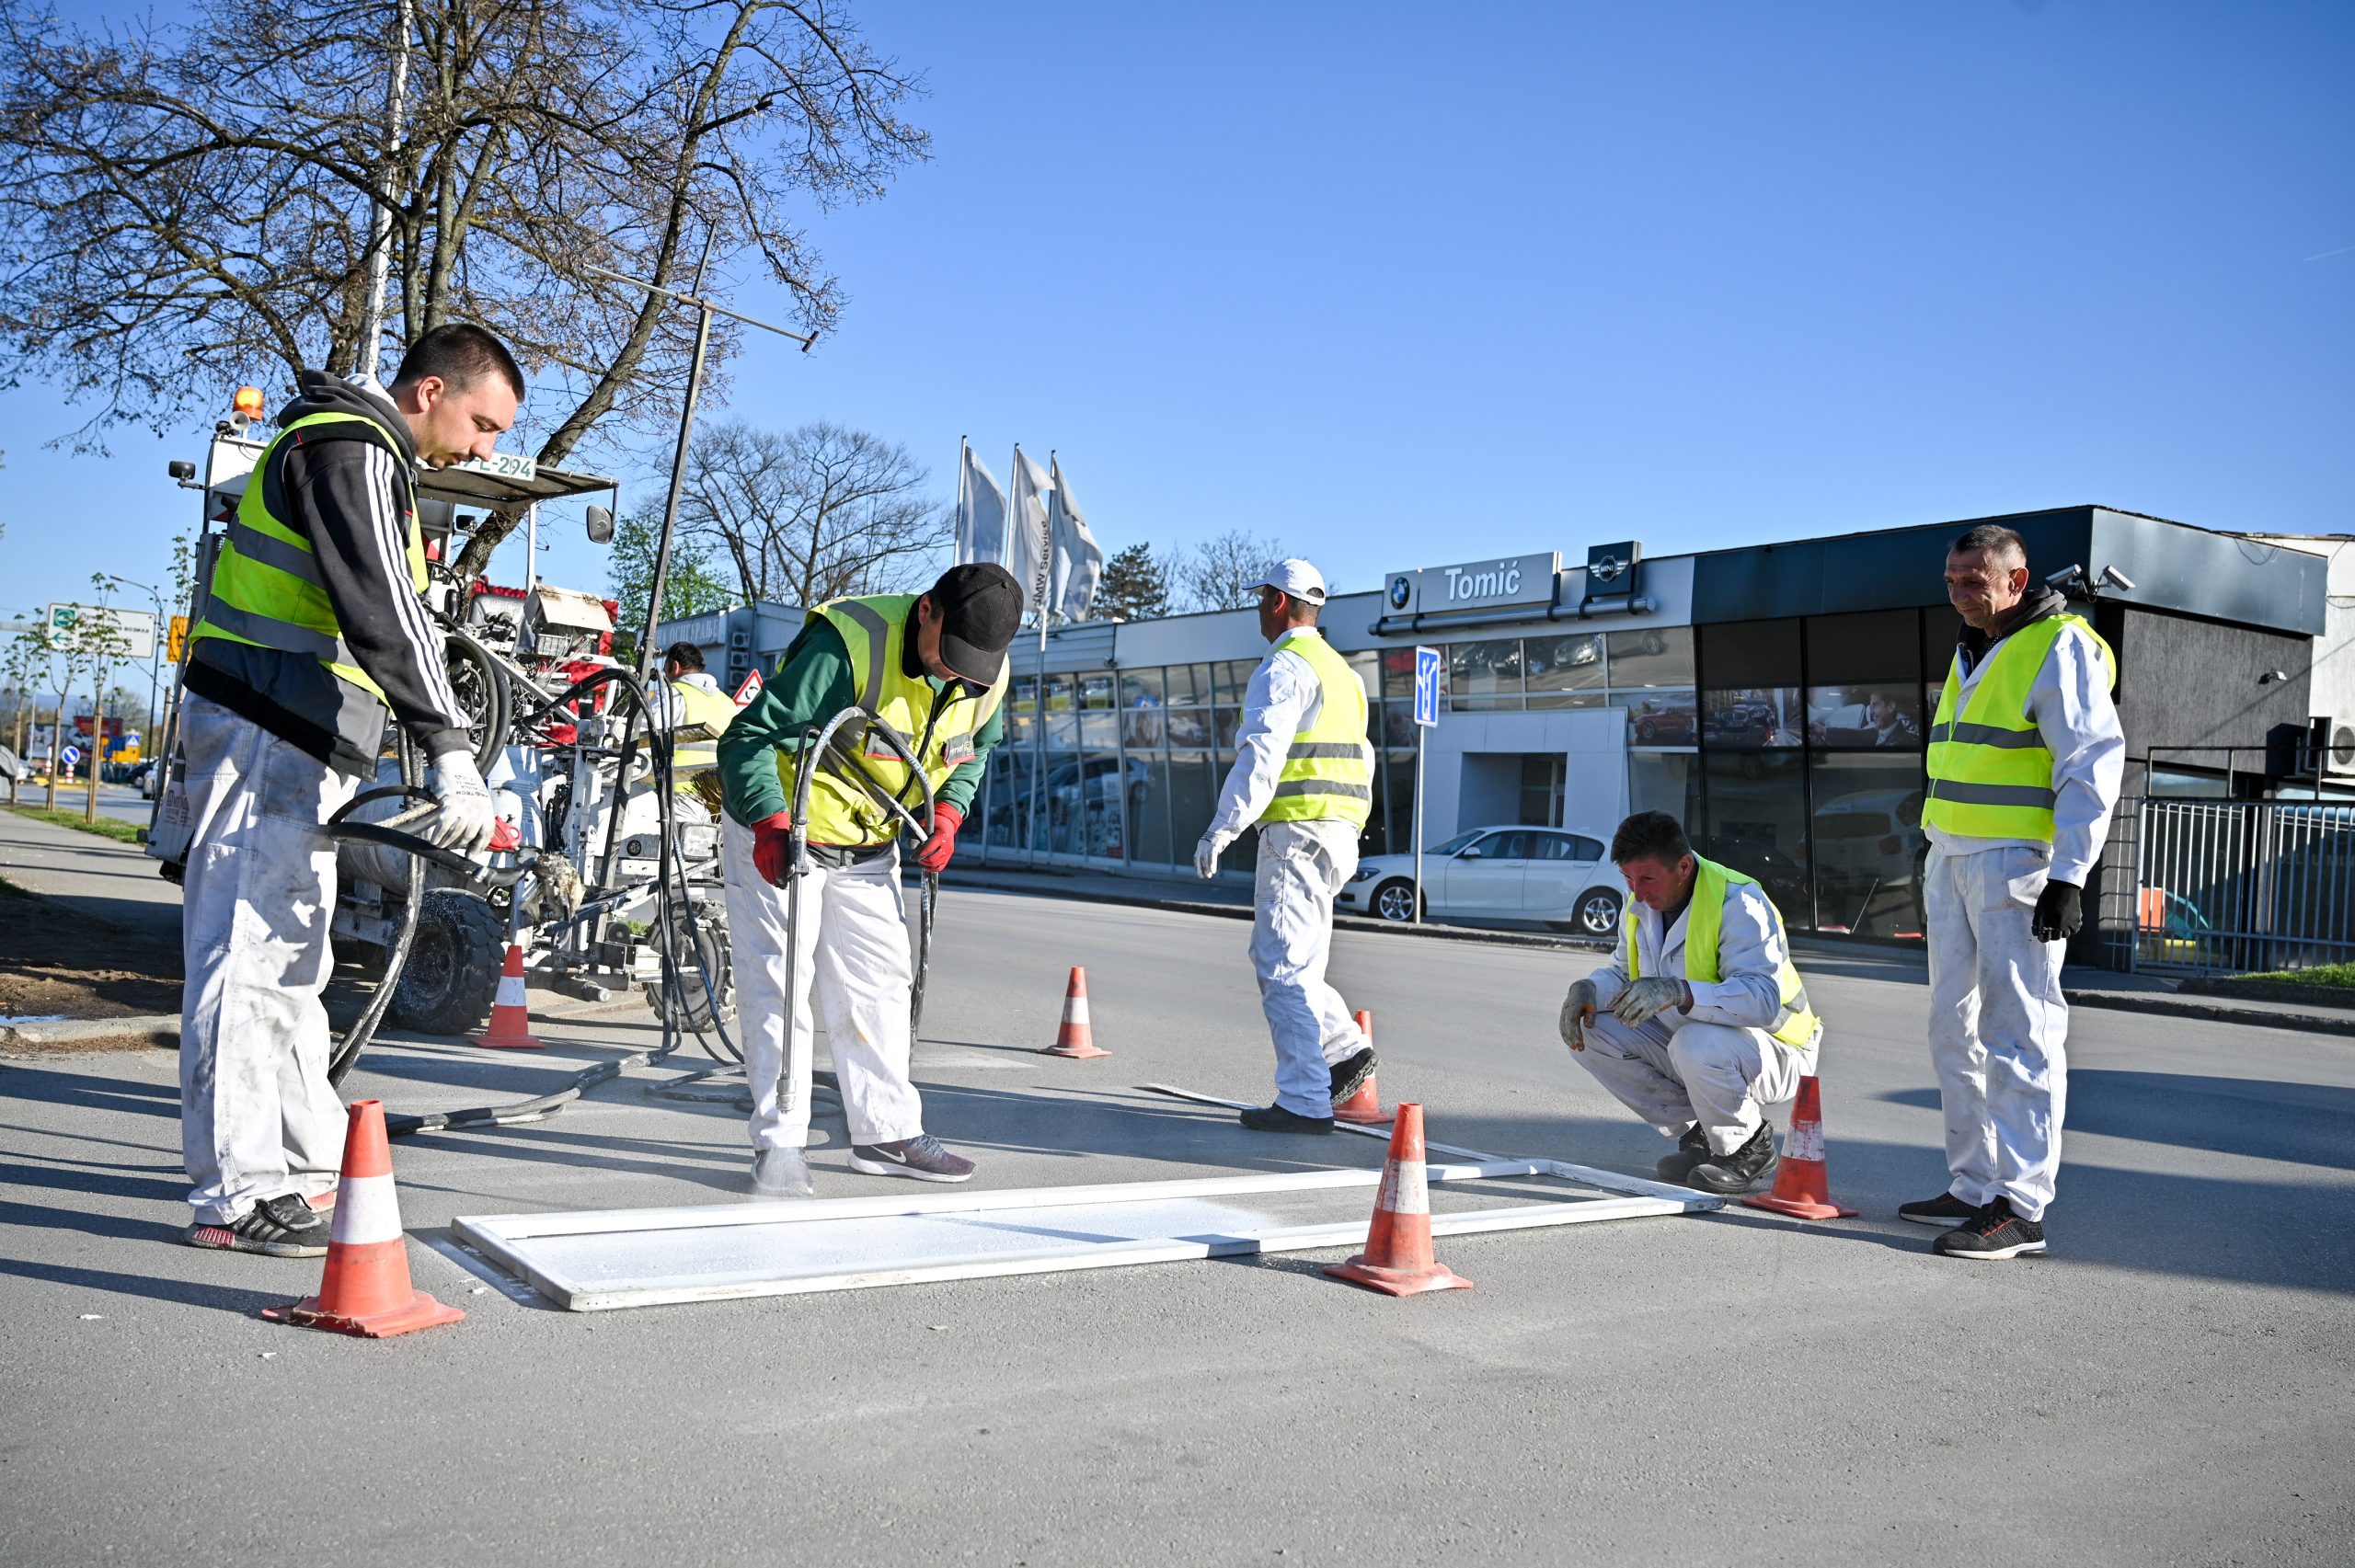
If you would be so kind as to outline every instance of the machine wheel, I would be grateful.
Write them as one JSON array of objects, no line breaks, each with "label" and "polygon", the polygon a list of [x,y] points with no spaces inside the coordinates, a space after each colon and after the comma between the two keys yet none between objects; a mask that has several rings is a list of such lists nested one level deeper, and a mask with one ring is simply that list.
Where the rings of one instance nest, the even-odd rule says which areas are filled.
[{"label": "machine wheel", "polygon": [[1608,939],[1617,932],[1622,900],[1607,889],[1594,888],[1581,897],[1573,910],[1573,918],[1568,921],[1547,921],[1554,929],[1591,937]]},{"label": "machine wheel", "polygon": [[[736,1015],[729,936],[723,913],[701,912],[708,907],[697,906],[697,912],[686,917],[673,944],[686,961],[687,973],[681,977],[686,1005],[674,1011],[672,987],[666,983],[650,988],[648,998],[657,1015],[682,1032],[711,1029],[713,1008],[705,982],[718,1000],[718,1021],[723,1024],[732,1023]],[[664,960],[666,981],[670,962]]]},{"label": "machine wheel", "polygon": [[1402,923],[1412,922],[1416,914],[1416,898],[1412,881],[1405,878],[1395,878],[1384,882],[1375,890],[1372,902],[1375,913],[1383,920]]},{"label": "machine wheel", "polygon": [[453,889],[431,889],[425,894],[414,939],[385,1014],[397,1026],[430,1034],[454,1036],[476,1032],[487,1024],[504,963],[507,924],[481,898]]}]

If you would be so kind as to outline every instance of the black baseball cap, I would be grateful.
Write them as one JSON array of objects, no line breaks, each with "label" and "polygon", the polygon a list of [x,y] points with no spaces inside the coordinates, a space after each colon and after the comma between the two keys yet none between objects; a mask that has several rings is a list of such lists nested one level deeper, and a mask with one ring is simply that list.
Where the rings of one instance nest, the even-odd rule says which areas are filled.
[{"label": "black baseball cap", "polygon": [[1006,652],[1018,629],[1025,604],[1019,583],[1008,570],[995,563],[966,563],[951,567],[938,578],[928,594],[943,619],[940,652],[942,662],[960,678],[983,686],[994,686],[1005,670]]}]

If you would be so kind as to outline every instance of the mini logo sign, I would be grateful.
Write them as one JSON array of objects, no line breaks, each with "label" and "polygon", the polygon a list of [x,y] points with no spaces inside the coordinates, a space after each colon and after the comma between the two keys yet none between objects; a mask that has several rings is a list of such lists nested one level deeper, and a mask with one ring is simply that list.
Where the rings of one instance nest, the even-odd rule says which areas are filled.
[{"label": "mini logo sign", "polygon": [[1636,594],[1641,553],[1639,542],[1626,541],[1591,546],[1588,552],[1586,594],[1590,599]]}]

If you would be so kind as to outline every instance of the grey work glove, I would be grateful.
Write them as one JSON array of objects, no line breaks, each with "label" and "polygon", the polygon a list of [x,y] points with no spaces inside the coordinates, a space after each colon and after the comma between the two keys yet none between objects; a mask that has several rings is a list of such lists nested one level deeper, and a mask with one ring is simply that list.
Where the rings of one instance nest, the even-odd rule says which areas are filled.
[{"label": "grey work glove", "polygon": [[1643,977],[1633,981],[1615,998],[1612,1010],[1614,1016],[1632,1026],[1649,1021],[1660,1012],[1672,1008],[1690,1008],[1691,1002],[1690,990],[1683,980],[1664,977]]},{"label": "grey work glove", "polygon": [[2031,932],[2035,940],[2045,943],[2064,942],[2074,937],[2083,926],[2082,890],[2077,885],[2049,879],[2039,897],[2032,918]]},{"label": "grey work glove", "polygon": [[1223,851],[1233,841],[1233,834],[1214,830],[1206,833],[1198,843],[1194,855],[1194,865],[1199,876],[1205,881],[1214,878],[1217,874],[1219,859]]},{"label": "grey work glove", "polygon": [[431,788],[439,801],[439,811],[424,824],[424,835],[440,847],[475,857],[487,852],[497,826],[492,797],[469,753],[462,750],[444,752],[432,765]]},{"label": "grey work glove", "polygon": [[1571,1051],[1582,1051],[1585,1047],[1585,1027],[1592,1022],[1598,1008],[1598,989],[1591,979],[1579,980],[1571,985],[1563,1002],[1559,1021],[1560,1035]]}]

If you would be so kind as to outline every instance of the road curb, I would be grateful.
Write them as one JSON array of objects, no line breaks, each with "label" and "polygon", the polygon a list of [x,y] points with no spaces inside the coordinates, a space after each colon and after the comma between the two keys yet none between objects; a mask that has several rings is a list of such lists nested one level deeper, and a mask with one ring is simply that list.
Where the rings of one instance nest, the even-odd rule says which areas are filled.
[{"label": "road curb", "polygon": [[2166,994],[2063,990],[2064,999],[2070,1005],[2152,1013],[2218,1023],[2260,1026],[2355,1037],[2355,1014],[2265,1013]]},{"label": "road curb", "polygon": [[2181,982],[2178,994],[2202,995],[2223,999],[2268,1001],[2349,1012],[2355,1017],[2355,993],[2344,988],[2247,979],[2236,978],[2195,976]]},{"label": "road curb", "polygon": [[0,1026],[0,1048],[72,1044],[89,1039],[125,1036],[144,1036],[152,1038],[167,1037],[176,1045],[181,1025],[180,1014],[136,1014]]}]

